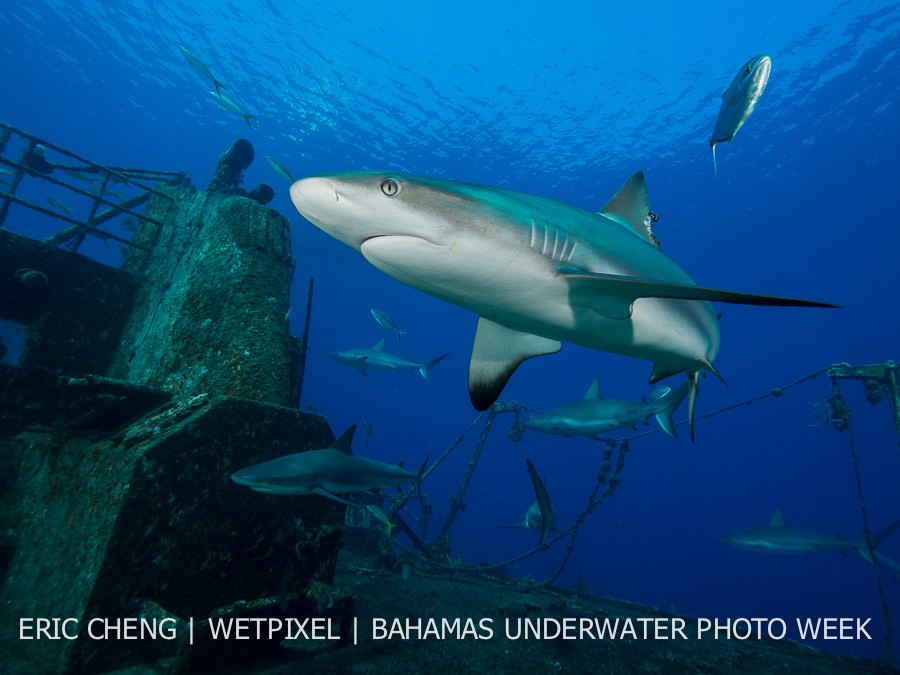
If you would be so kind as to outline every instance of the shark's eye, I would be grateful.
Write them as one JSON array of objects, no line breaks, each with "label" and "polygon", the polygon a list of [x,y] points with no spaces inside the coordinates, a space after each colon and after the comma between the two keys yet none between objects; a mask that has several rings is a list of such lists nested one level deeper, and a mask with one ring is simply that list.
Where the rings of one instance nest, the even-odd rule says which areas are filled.
[{"label": "shark's eye", "polygon": [[383,193],[387,196],[392,197],[397,195],[400,191],[400,186],[398,182],[391,178],[387,178],[381,182],[381,189]]}]

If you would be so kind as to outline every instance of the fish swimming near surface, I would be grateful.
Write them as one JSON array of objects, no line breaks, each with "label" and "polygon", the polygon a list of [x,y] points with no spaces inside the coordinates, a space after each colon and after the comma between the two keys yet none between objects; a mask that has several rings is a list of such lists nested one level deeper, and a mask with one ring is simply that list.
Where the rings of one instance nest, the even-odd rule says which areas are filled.
[{"label": "fish swimming near surface", "polygon": [[650,384],[684,371],[690,379],[689,417],[693,439],[694,404],[701,376],[711,370],[719,348],[720,328],[711,301],[764,305],[829,307],[833,305],[797,299],[751,294],[698,286],[651,238],[649,198],[642,172],[634,174],[598,213],[537,196],[499,188],[384,172],[364,171],[303,178],[291,186],[292,202],[304,217],[331,236],[362,253],[371,264],[401,282],[480,315],[469,365],[468,388],[473,407],[483,411],[495,401],[514,371],[526,359],[559,351],[563,340],[598,350],[645,359],[654,363]]},{"label": "fish swimming near surface", "polygon": [[319,495],[345,504],[350,503],[337,495],[367,491],[378,488],[395,487],[408,482],[418,487],[425,466],[424,462],[418,473],[409,472],[400,467],[353,454],[351,447],[356,427],[352,425],[328,448],[287,455],[240,470],[231,476],[232,480],[257,492],[284,495]]},{"label": "fish swimming near surface", "polygon": [[590,436],[622,428],[635,428],[636,422],[646,422],[650,416],[655,416],[663,430],[673,437],[678,436],[671,416],[689,392],[689,382],[685,381],[676,387],[660,386],[653,390],[650,401],[622,401],[602,398],[599,388],[599,378],[596,378],[582,400],[559,407],[525,421],[524,427],[543,433],[567,436]]},{"label": "fish swimming near surface", "polygon": [[396,334],[399,343],[401,340],[401,336],[407,334],[406,331],[402,331],[398,329],[392,319],[384,312],[376,308],[372,308],[370,311],[373,317],[381,327]]},{"label": "fish swimming near surface", "polygon": [[715,174],[717,175],[716,156],[716,143],[730,142],[754,110],[766,87],[771,72],[772,62],[770,57],[764,54],[752,57],[738,72],[731,84],[722,95],[722,101],[715,127],[710,141],[713,157]]},{"label": "fish swimming near surface", "polygon": [[249,128],[253,129],[250,120],[260,120],[257,116],[244,112],[239,106],[226,96],[213,92],[208,92],[221,107],[242,117]]},{"label": "fish swimming near surface", "polygon": [[[751,528],[724,538],[724,542],[738,548],[759,551],[775,554],[822,553],[831,551],[840,552],[857,549],[863,557],[872,562],[866,540],[851,541],[838,536],[823,535],[807,530],[787,526],[781,508],[773,515],[768,525]],[[900,524],[900,519],[884,529],[871,535],[872,548],[877,548]]]},{"label": "fish swimming near surface", "polygon": [[271,156],[267,155],[266,158],[271,167],[280,175],[292,183],[295,181],[289,169],[279,160]]},{"label": "fish swimming near surface", "polygon": [[202,75],[210,80],[213,84],[217,94],[221,94],[221,90],[227,90],[225,86],[215,77],[205,62],[194,52],[183,45],[179,45],[178,49],[187,61]]},{"label": "fish swimming near surface", "polygon": [[411,371],[417,370],[425,380],[429,379],[429,370],[447,357],[449,353],[443,355],[424,363],[420,363],[389,354],[383,351],[384,340],[382,340],[369,349],[355,349],[333,352],[329,356],[335,360],[357,368],[363,375],[367,375],[367,369],[388,370],[399,372],[406,370]]}]

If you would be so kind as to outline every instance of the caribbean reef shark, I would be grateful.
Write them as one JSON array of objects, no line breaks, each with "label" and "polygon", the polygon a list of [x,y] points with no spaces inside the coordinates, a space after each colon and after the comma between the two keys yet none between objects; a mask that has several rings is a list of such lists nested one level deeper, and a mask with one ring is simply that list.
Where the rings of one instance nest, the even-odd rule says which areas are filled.
[{"label": "caribbean reef shark", "polygon": [[714,130],[710,141],[714,164],[714,171],[717,175],[715,147],[720,142],[730,142],[754,110],[766,87],[771,72],[772,62],[768,55],[759,55],[752,58],[740,69],[729,87],[722,95],[722,102]]},{"label": "caribbean reef shark", "polygon": [[524,522],[507,525],[502,525],[498,527],[511,528],[534,529],[540,531],[539,546],[543,546],[548,533],[555,529],[555,512],[547,490],[544,484],[532,462],[526,458],[527,469],[530,475],[537,500],[527,509]]},{"label": "caribbean reef shark", "polygon": [[367,375],[366,368],[400,372],[404,370],[418,370],[422,377],[428,381],[430,369],[450,355],[448,353],[424,363],[415,362],[383,352],[384,339],[369,349],[354,349],[329,353],[331,358],[342,363],[356,367],[363,375]]},{"label": "caribbean reef shark", "polygon": [[685,381],[677,387],[659,386],[651,393],[651,401],[625,401],[605,399],[601,396],[597,377],[582,400],[559,407],[525,421],[525,427],[542,433],[566,436],[593,435],[621,428],[635,428],[636,422],[645,422],[651,415],[655,415],[661,427],[672,437],[677,435],[671,415],[688,394],[689,382]]},{"label": "caribbean reef shark", "polygon": [[352,454],[351,446],[356,427],[352,425],[328,448],[287,455],[240,470],[231,476],[233,481],[258,492],[283,495],[320,495],[345,504],[349,503],[336,495],[367,491],[377,488],[397,486],[409,481],[418,487],[425,463],[416,474],[399,467]]},{"label": "caribbean reef shark", "polygon": [[[760,551],[774,554],[821,553],[832,551],[843,552],[850,550],[858,550],[863,557],[872,562],[866,540],[850,541],[837,536],[823,535],[807,530],[790,527],[785,524],[783,513],[780,508],[773,515],[768,525],[748,529],[723,539],[727,543],[738,548]],[[900,524],[900,519],[882,530],[872,534],[871,540],[873,549],[878,547]]]},{"label": "caribbean reef shark", "polygon": [[480,315],[469,365],[469,394],[475,409],[484,410],[496,400],[513,372],[526,359],[559,351],[563,340],[600,350],[654,361],[650,383],[686,371],[691,383],[689,412],[692,439],[694,403],[701,374],[712,370],[720,339],[718,319],[710,301],[765,305],[829,307],[822,303],[701,287],[659,248],[652,236],[649,197],[642,172],[634,174],[598,214],[539,196],[493,187],[391,173],[363,171],[304,178],[291,185],[292,203],[306,219],[336,239],[359,251],[371,264],[401,282]]}]

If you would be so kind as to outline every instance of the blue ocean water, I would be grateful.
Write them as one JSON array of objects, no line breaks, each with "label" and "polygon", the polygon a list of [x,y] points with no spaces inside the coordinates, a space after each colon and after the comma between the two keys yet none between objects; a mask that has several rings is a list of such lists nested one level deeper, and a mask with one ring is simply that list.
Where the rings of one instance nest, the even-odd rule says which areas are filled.
[{"label": "blue ocean water", "polygon": [[[176,2],[44,2],[24,0],[0,12],[0,119],[103,164],[184,170],[204,186],[220,155],[238,136],[252,140],[258,155],[245,184],[270,183],[279,193],[272,205],[291,219],[298,267],[293,290],[292,332],[301,333],[307,277],[316,277],[309,369],[302,403],[327,416],[336,434],[352,423],[373,422],[375,431],[365,453],[412,466],[450,444],[475,417],[465,390],[475,316],[399,284],[305,221],[291,205],[286,184],[262,158],[276,155],[298,176],[348,169],[385,169],[513,188],[597,211],[634,170],[644,170],[664,250],[702,285],[823,300],[846,306],[841,311],[722,306],[722,345],[716,364],[729,386],[707,377],[698,404],[700,414],[765,393],[835,362],[865,364],[900,358],[900,284],[895,194],[900,183],[900,109],[898,103],[900,6],[891,2],[723,3],[548,3]],[[729,548],[720,538],[766,521],[782,507],[791,526],[861,538],[860,502],[846,435],[815,426],[814,403],[830,396],[830,382],[821,376],[784,394],[697,423],[697,442],[657,434],[632,443],[619,489],[590,516],[560,583],[693,615],[715,617],[872,617],[873,642],[819,642],[817,647],[880,659],[884,621],[873,568],[858,555],[770,556]],[[520,519],[534,498],[524,459],[531,459],[543,475],[563,527],[583,508],[601,461],[600,443],[530,434],[516,444],[503,434],[510,420],[499,417],[453,533],[454,551],[469,563],[501,561],[534,545],[534,533],[493,528]],[[529,361],[511,379],[503,397],[540,411],[580,398],[597,375],[608,397],[637,400],[648,392],[649,363],[566,345],[560,354]],[[870,407],[859,384],[846,384],[868,513],[874,530],[900,518],[898,438],[885,403]],[[758,108],[732,143],[719,146],[716,179],[708,144],[722,93],[747,58],[763,51],[773,58],[773,73]],[[333,350],[370,346],[383,338],[388,349],[421,360],[452,352],[426,382],[416,375],[360,374],[326,357]],[[210,85],[181,57],[179,43],[197,51],[244,109],[261,118],[252,130],[209,98]],[[423,485],[433,504],[445,514],[474,442],[474,435]],[[511,573],[540,579],[557,568],[565,547],[560,544],[512,568]],[[400,346],[371,319],[372,306],[386,311],[407,334]],[[9,228],[38,237],[55,225],[11,216]],[[894,625],[900,624],[900,587],[883,574]],[[87,253],[117,265],[117,252],[93,241]],[[900,537],[885,542],[882,552],[900,561]]]}]

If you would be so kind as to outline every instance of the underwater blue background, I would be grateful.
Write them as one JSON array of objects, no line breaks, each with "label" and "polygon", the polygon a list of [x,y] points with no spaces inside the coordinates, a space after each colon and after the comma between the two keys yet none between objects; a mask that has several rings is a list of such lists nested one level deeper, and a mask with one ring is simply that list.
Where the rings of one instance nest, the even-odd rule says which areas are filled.
[{"label": "underwater blue background", "polygon": [[[706,377],[698,403],[699,414],[756,396],[838,361],[859,365],[900,358],[900,228],[896,196],[900,183],[900,6],[886,1],[718,3],[454,2],[44,2],[21,0],[0,11],[0,119],[103,164],[187,171],[198,186],[205,186],[221,153],[239,136],[252,140],[258,154],[244,187],[267,181],[279,193],[272,205],[292,220],[297,269],[292,296],[292,332],[301,334],[308,276],[316,278],[308,370],[301,403],[327,416],[337,435],[349,424],[374,423],[370,444],[358,433],[356,451],[416,467],[426,452],[440,453],[476,416],[467,399],[466,372],[476,316],[396,283],[304,220],[290,204],[287,184],[263,158],[277,156],[298,176],[341,170],[386,169],[507,187],[598,210],[633,171],[644,170],[664,250],[702,285],[823,300],[846,306],[838,311],[722,306],[722,346],[715,364],[730,386]],[[818,643],[830,651],[882,658],[883,618],[872,565],[853,555],[771,556],[729,548],[719,538],[765,522],[781,507],[790,525],[854,539],[862,537],[860,506],[846,435],[816,426],[813,404],[830,396],[829,380],[821,376],[784,394],[697,423],[697,442],[656,434],[633,442],[617,493],[590,515],[560,583],[688,614],[710,617],[872,617],[873,642]],[[535,462],[556,505],[557,523],[565,527],[584,505],[601,462],[601,443],[527,433],[521,443],[508,440],[509,415],[498,418],[453,533],[454,550],[470,563],[502,561],[534,545],[535,533],[493,527],[521,520],[534,495],[523,458]],[[502,397],[541,411],[581,398],[596,374],[606,397],[635,400],[648,393],[648,363],[565,344],[562,353],[528,362],[514,375]],[[870,407],[858,382],[842,386],[854,413],[854,432],[871,526],[877,530],[900,517],[900,450],[886,403]],[[764,51],[774,59],[772,77],[756,111],[732,143],[719,145],[716,180],[708,142],[724,90],[745,60]],[[326,357],[330,351],[371,346],[384,337],[387,350],[423,361],[451,351],[426,383],[417,374],[359,373]],[[209,84],[177,52],[180,43],[199,53],[238,103],[261,119],[253,130],[211,100]],[[445,516],[478,430],[422,486]],[[557,568],[565,547],[563,542],[509,570],[512,574],[542,578]],[[40,238],[60,227],[13,207],[7,227]],[[407,334],[400,345],[371,319],[372,306],[386,311]],[[883,573],[893,623],[900,626],[900,586]],[[92,240],[82,251],[118,265],[117,248]],[[22,193],[40,199],[49,187],[27,180]],[[880,550],[900,561],[900,534]],[[89,204],[59,197],[78,210]]]}]

